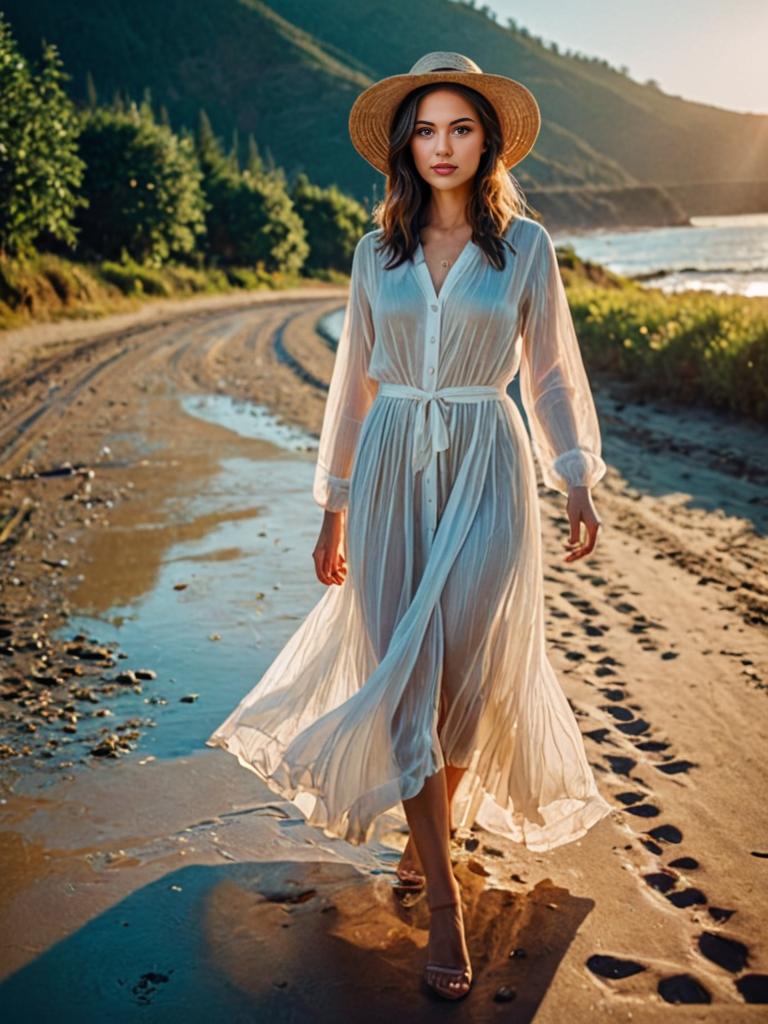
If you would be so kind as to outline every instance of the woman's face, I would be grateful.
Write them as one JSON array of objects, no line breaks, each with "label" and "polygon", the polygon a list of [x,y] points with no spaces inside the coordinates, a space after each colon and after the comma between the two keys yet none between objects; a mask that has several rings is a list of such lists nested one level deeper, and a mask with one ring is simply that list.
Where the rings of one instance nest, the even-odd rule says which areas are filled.
[{"label": "woman's face", "polygon": [[[432,188],[447,191],[464,185],[472,179],[478,168],[485,142],[485,133],[473,107],[465,97],[449,88],[436,90],[424,96],[419,103],[413,133],[409,143],[417,171]],[[455,169],[448,173],[441,173],[437,169],[442,164],[452,165]]]}]

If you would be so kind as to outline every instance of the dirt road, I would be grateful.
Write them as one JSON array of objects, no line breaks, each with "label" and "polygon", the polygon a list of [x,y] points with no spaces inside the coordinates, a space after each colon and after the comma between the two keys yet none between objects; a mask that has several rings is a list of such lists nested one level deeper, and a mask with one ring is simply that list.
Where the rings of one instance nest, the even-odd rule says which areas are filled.
[{"label": "dirt road", "polygon": [[[431,1005],[417,987],[428,918],[421,903],[408,911],[391,903],[389,874],[405,839],[385,822],[371,848],[354,850],[303,825],[294,811],[221,752],[205,749],[201,741],[321,595],[309,555],[321,514],[309,492],[313,456],[300,442],[319,428],[334,351],[315,325],[344,302],[342,289],[318,290],[227,306],[176,309],[118,324],[71,325],[2,341],[0,470],[3,474],[2,683],[2,984],[0,996],[14,1020],[57,1007],[57,1017],[169,1018],[260,1011],[300,1017],[322,990],[328,1018],[365,1011],[369,1019],[431,1020]],[[768,908],[764,753],[768,736],[768,448],[764,429],[706,413],[625,402],[617,385],[594,381],[609,472],[593,494],[605,526],[591,559],[564,563],[567,524],[564,498],[541,488],[549,650],[579,720],[600,787],[617,810],[582,840],[542,857],[480,832],[463,834],[455,852],[477,982],[460,1019],[564,1020],[659,1021],[676,1001],[698,1004],[673,1011],[686,1020],[756,1021],[766,998],[768,951],[762,927]],[[254,415],[262,405],[299,430],[294,446]]]}]

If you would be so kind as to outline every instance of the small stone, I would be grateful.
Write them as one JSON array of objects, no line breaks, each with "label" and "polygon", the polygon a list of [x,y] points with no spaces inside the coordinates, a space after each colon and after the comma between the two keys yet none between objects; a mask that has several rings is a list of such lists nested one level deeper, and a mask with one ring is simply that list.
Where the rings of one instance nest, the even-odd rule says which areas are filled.
[{"label": "small stone", "polygon": [[500,986],[496,991],[493,998],[497,1002],[510,1002],[516,998],[516,990],[509,986]]},{"label": "small stone", "polygon": [[138,679],[134,671],[130,670],[125,671],[121,672],[115,677],[113,681],[121,684],[132,685],[137,685]]}]

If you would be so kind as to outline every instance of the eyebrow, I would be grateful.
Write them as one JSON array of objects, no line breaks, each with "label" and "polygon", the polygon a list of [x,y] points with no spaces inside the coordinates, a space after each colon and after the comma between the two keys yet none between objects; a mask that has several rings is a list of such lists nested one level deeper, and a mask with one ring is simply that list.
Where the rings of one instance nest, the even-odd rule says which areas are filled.
[{"label": "eyebrow", "polygon": [[[454,121],[449,122],[449,126],[456,124],[462,121],[472,121],[474,124],[474,119],[468,116],[464,116],[453,120]],[[422,119],[417,119],[416,124],[424,124],[434,126],[434,122]]]}]

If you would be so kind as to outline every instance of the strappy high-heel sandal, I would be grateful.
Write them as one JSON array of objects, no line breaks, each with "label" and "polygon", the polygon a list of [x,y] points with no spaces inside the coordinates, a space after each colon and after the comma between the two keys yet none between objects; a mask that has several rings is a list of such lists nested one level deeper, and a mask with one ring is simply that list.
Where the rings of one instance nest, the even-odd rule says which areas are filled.
[{"label": "strappy high-heel sandal", "polygon": [[[425,874],[415,869],[403,868],[398,867],[396,870],[397,881],[393,883],[393,887],[399,891],[407,893],[419,893],[425,888],[426,882]],[[457,831],[456,827],[450,829],[450,838],[454,839]]]},{"label": "strappy high-heel sandal", "polygon": [[[453,1000],[462,998],[468,994],[472,985],[473,973],[471,964],[467,963],[462,967],[446,966],[428,962],[424,971],[424,979],[427,985],[440,996]],[[430,974],[444,977],[447,985],[454,984],[458,985],[466,982],[466,987],[452,991],[448,988],[442,987],[434,980],[430,980]],[[458,906],[461,912],[461,902],[460,897],[449,901],[429,906],[430,912],[443,908]]]},{"label": "strappy high-heel sandal", "polygon": [[404,869],[396,868],[397,881],[393,883],[394,888],[400,891],[411,893],[421,892],[424,889],[426,882],[425,876],[420,872],[414,869]]}]

